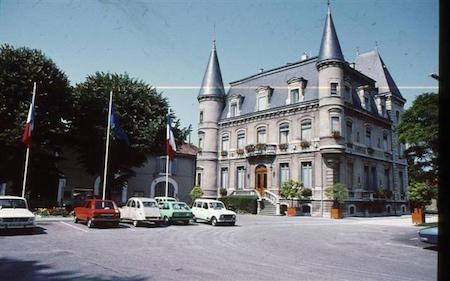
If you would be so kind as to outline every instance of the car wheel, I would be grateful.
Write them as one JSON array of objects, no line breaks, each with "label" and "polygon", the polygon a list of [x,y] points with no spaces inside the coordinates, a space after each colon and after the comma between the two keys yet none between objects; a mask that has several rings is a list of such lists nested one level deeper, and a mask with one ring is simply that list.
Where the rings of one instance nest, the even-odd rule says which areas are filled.
[{"label": "car wheel", "polygon": [[197,220],[195,216],[194,215],[192,219],[194,223],[197,223]]},{"label": "car wheel", "polygon": [[90,218],[87,222],[87,227],[89,228],[93,228],[94,225],[91,219]]},{"label": "car wheel", "polygon": [[74,217],[74,223],[78,223],[79,221],[77,217]]},{"label": "car wheel", "polygon": [[133,220],[133,223],[134,227],[138,227],[139,225],[139,221],[135,220]]},{"label": "car wheel", "polygon": [[212,226],[216,226],[217,224],[217,219],[214,217],[212,217],[211,220],[211,224]]},{"label": "car wheel", "polygon": [[189,224],[189,220],[185,220],[184,222],[183,220],[184,225],[188,225]]},{"label": "car wheel", "polygon": [[170,221],[168,217],[166,215],[164,218],[164,224],[166,225],[170,225]]}]

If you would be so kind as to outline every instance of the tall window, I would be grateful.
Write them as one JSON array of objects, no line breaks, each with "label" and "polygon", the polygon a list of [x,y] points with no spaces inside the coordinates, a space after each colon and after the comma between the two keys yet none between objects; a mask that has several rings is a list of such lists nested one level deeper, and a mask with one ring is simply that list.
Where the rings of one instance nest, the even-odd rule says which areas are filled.
[{"label": "tall window", "polygon": [[364,166],[364,189],[369,190],[370,185],[370,181],[369,168],[368,166]]},{"label": "tall window", "polygon": [[295,103],[299,102],[299,89],[291,89],[290,92],[291,98],[290,96],[291,103]]},{"label": "tall window", "polygon": [[352,122],[348,121],[346,123],[346,132],[347,142],[350,143],[352,142]]},{"label": "tall window", "polygon": [[285,144],[288,143],[289,133],[289,124],[287,123],[282,123],[279,128],[279,141],[281,144]]},{"label": "tall window", "polygon": [[234,117],[238,115],[237,112],[237,105],[236,103],[232,103],[230,106],[230,117]]},{"label": "tall window", "polygon": [[221,188],[228,188],[228,168],[222,168],[221,171]]},{"label": "tall window", "polygon": [[263,110],[267,109],[267,97],[263,96],[262,97],[258,97],[257,102],[258,100],[258,110]]},{"label": "tall window", "polygon": [[287,163],[281,163],[280,166],[280,186],[285,182],[289,180],[289,164]]},{"label": "tall window", "polygon": [[347,180],[348,188],[351,189],[353,188],[353,176],[354,178],[353,171],[354,173],[353,167],[353,163],[349,162],[348,164],[347,162]]},{"label": "tall window", "polygon": [[199,134],[199,141],[198,139],[199,143],[199,148],[201,149],[205,148],[203,147],[204,145],[204,138],[205,134],[202,132],[200,133]]},{"label": "tall window", "polygon": [[390,190],[390,172],[388,167],[387,170],[386,168],[384,172],[385,176],[385,184],[386,184],[385,188],[388,190]]},{"label": "tall window", "polygon": [[303,121],[301,124],[301,139],[303,140],[310,141],[312,136],[311,129],[312,131],[311,121],[307,120],[309,121]]},{"label": "tall window", "polygon": [[240,131],[239,133],[238,131],[237,138],[237,148],[240,149],[244,149],[245,145],[245,133],[244,131]]},{"label": "tall window", "polygon": [[229,149],[229,136],[228,134],[224,134],[223,136],[222,134],[222,151],[228,151]]},{"label": "tall window", "polygon": [[399,180],[400,184],[399,189],[400,192],[404,192],[404,183],[403,172],[401,171],[399,171]]},{"label": "tall window", "polygon": [[201,186],[201,176],[202,174],[201,173],[197,173],[197,179],[196,180],[197,184],[195,185],[200,186]]},{"label": "tall window", "polygon": [[384,151],[388,151],[388,138],[386,133],[384,133],[383,136],[383,147]]},{"label": "tall window", "polygon": [[308,188],[312,188],[312,162],[302,162],[301,167],[301,180],[304,185],[304,187]]},{"label": "tall window", "polygon": [[237,189],[239,189],[240,190],[245,188],[245,167],[241,166],[239,167],[237,167]]},{"label": "tall window", "polygon": [[356,134],[356,142],[358,142],[359,144],[360,140],[360,134],[358,131]]},{"label": "tall window", "polygon": [[371,147],[372,143],[371,145],[371,130],[370,128],[366,128],[366,145],[369,147]]},{"label": "tall window", "polygon": [[364,97],[365,109],[368,110],[370,109],[370,105],[369,98],[368,97]]},{"label": "tall window", "polygon": [[340,132],[340,121],[338,116],[332,116],[331,119],[331,132],[336,131]]},{"label": "tall window", "polygon": [[338,95],[338,83],[330,83],[330,95]]},{"label": "tall window", "polygon": [[200,111],[199,120],[200,123],[204,122],[203,121],[203,111]]},{"label": "tall window", "polygon": [[265,127],[261,127],[257,129],[257,143],[266,143],[266,129]]},{"label": "tall window", "polygon": [[376,167],[372,167],[371,169],[372,179],[372,184],[371,186],[373,191],[377,190],[378,189],[377,182],[377,176]]}]

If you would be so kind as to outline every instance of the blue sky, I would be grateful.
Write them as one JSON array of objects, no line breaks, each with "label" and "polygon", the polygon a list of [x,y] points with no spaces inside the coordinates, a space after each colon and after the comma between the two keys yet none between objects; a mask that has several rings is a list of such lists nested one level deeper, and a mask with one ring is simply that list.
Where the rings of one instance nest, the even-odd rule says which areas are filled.
[{"label": "blue sky", "polygon": [[[191,124],[197,129],[197,95],[209,55],[215,27],[215,34],[224,83],[228,83],[256,73],[261,68],[268,69],[299,60],[302,53],[306,51],[314,56],[318,53],[326,12],[326,0],[292,1],[261,1],[252,0],[230,1],[82,1],[78,0],[40,1],[0,0],[0,44],[6,43],[40,49],[56,63],[68,76],[72,84],[83,81],[86,76],[96,71],[125,72],[154,86],[164,93],[185,127]],[[380,53],[407,102],[407,108],[417,94],[435,90],[438,83],[427,75],[438,70],[438,0],[340,0],[331,1],[333,17],[346,61],[353,62],[358,48],[361,53],[374,49],[377,42]]]}]

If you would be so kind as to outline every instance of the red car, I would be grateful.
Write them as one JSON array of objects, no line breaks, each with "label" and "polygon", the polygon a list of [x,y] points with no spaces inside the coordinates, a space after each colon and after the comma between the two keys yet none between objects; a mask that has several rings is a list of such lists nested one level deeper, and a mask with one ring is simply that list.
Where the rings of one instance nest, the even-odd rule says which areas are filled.
[{"label": "red car", "polygon": [[94,225],[103,224],[110,224],[114,226],[118,226],[120,221],[120,213],[118,208],[114,201],[110,200],[87,199],[83,206],[74,209],[75,215],[75,223],[82,221],[86,222],[87,226],[91,229]]}]

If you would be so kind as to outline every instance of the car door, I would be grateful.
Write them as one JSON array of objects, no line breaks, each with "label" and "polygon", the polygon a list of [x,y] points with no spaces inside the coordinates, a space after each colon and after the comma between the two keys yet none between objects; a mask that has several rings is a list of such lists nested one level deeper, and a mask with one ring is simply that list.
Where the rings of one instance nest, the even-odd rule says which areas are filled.
[{"label": "car door", "polygon": [[203,220],[208,220],[209,218],[209,209],[208,202],[203,202],[201,210],[201,215]]},{"label": "car door", "polygon": [[91,206],[91,201],[87,201],[81,209],[80,207],[79,218],[82,220],[87,220],[88,218],[88,214],[90,210]]},{"label": "car door", "polygon": [[136,208],[136,204],[135,200],[130,200],[131,202],[130,201],[129,214],[129,219],[134,220],[135,220],[137,215],[136,212],[137,212]]}]

